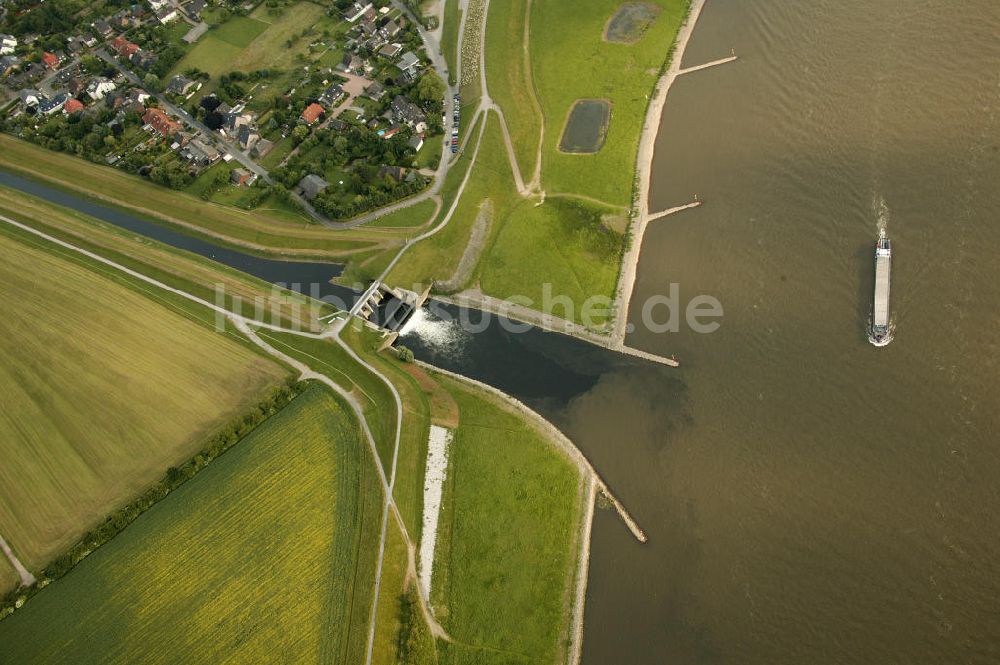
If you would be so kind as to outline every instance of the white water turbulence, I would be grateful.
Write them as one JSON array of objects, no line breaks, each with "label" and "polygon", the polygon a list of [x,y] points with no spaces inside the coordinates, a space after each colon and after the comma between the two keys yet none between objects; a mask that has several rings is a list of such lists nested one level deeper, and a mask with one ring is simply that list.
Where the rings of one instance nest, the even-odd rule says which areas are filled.
[{"label": "white water turbulence", "polygon": [[400,338],[411,336],[419,338],[428,346],[452,352],[459,352],[468,342],[468,335],[462,331],[461,327],[453,322],[443,320],[435,316],[425,306],[416,310],[400,331]]},{"label": "white water turbulence", "polygon": [[436,535],[440,513],[444,482],[447,476],[448,458],[448,449],[453,436],[452,430],[435,425],[431,425],[429,434],[427,459],[424,482],[422,532],[419,551],[418,578],[425,597],[429,600],[432,580]]}]

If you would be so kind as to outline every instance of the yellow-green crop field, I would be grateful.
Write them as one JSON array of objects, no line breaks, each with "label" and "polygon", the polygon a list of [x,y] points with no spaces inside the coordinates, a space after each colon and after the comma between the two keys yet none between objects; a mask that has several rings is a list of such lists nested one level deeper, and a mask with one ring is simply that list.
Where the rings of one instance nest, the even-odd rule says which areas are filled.
[{"label": "yellow-green crop field", "polygon": [[213,332],[111,280],[55,254],[53,246],[0,234],[0,302],[4,308],[0,323],[0,404],[0,526],[6,539],[26,566],[36,571],[107,514],[150,486],[167,468],[191,457],[217,428],[257,401],[287,373],[280,366],[222,335]]},{"label": "yellow-green crop field", "polygon": [[92,663],[194,664],[237,663],[358,663],[364,660],[382,496],[360,429],[347,408],[325,388],[314,385],[186,483],[148,510],[123,532],[0,623],[0,652],[5,663]]}]

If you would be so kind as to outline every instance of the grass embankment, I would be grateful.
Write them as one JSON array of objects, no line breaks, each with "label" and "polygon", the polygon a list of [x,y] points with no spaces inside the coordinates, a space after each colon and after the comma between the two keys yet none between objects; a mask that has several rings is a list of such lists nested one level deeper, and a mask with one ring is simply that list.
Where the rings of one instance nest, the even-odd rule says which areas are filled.
[{"label": "grass embankment", "polygon": [[389,388],[381,379],[359,364],[338,344],[332,340],[309,338],[286,333],[261,330],[256,333],[264,340],[282,352],[304,363],[317,371],[325,374],[354,396],[361,405],[376,445],[379,457],[387,477],[390,473],[395,439],[396,420],[395,403]]},{"label": "grass embankment", "polygon": [[322,226],[291,220],[281,214],[264,210],[246,211],[207,202],[195,196],[158,186],[140,177],[64,154],[55,152],[0,134],[0,167],[118,207],[187,232],[202,235],[210,240],[269,255],[343,260],[355,253],[377,248],[394,238],[393,231],[382,229],[373,234],[363,229],[333,232]]},{"label": "grass embankment", "polygon": [[[392,283],[419,291],[421,285],[450,279],[455,273],[470,241],[482,203],[488,200],[493,208],[488,229],[480,245],[470,251],[478,254],[478,262],[458,289],[478,286],[487,294],[500,298],[527,297],[535,309],[543,310],[543,287],[549,283],[552,295],[568,296],[574,305],[571,312],[559,307],[548,307],[551,314],[578,321],[582,320],[582,304],[593,295],[613,297],[623,243],[623,235],[602,222],[603,215],[620,214],[618,210],[581,201],[551,198],[540,205],[536,198],[522,198],[516,191],[497,116],[491,112],[487,117],[483,142],[471,176],[454,215],[447,226],[435,235],[413,246],[389,274]],[[589,321],[598,327],[606,321],[607,313],[603,312]]]},{"label": "grass embankment", "polygon": [[276,364],[105,277],[51,253],[51,246],[13,240],[5,224],[0,238],[2,301],[7,314],[0,326],[0,352],[6,359],[0,370],[0,391],[4,405],[0,426],[0,525],[25,565],[36,571],[115,507],[145,489],[168,468],[199,450],[204,440],[234,413],[254,403],[287,372]]},{"label": "grass embankment", "polygon": [[[612,205],[630,206],[638,145],[650,95],[681,23],[688,4],[686,0],[650,0],[662,10],[639,41],[633,44],[611,43],[603,40],[604,26],[621,4],[621,0],[579,0],[575,2],[532,2],[530,25],[530,48],[533,77],[544,116],[546,130],[543,148],[543,187],[550,193],[571,193],[595,198]],[[604,146],[593,155],[566,154],[559,151],[558,145],[568,114],[575,101],[582,98],[608,99],[612,105],[610,125]]]},{"label": "grass embankment", "polygon": [[363,662],[381,512],[381,492],[359,430],[347,407],[319,386],[311,388],[208,467],[141,516],[119,536],[87,558],[71,574],[47,587],[0,625],[0,653],[16,663],[172,663],[263,662],[279,657],[285,662]]},{"label": "grass embankment", "polygon": [[491,3],[488,16],[485,57],[487,77],[490,95],[503,110],[518,164],[524,178],[530,181],[537,161],[541,127],[541,117],[532,92],[525,37],[527,0],[509,0],[505,2]]},{"label": "grass embankment", "polygon": [[[162,282],[213,303],[218,302],[218,291],[224,291],[226,305],[232,311],[272,323],[316,330],[318,325],[318,317],[334,311],[332,306],[321,304],[290,291],[276,289],[273,285],[221,264],[138,235],[102,221],[29,195],[0,186],[0,214],[37,228],[60,239],[101,255]],[[211,322],[214,314],[202,306],[195,310],[198,318]],[[143,289],[156,299],[162,298],[163,292],[149,287]],[[101,266],[100,271],[109,270]]]},{"label": "grass embankment", "polygon": [[553,447],[539,431],[491,397],[443,376],[434,376],[457,400],[462,417],[453,442],[438,537],[432,600],[439,618],[456,643],[443,646],[442,663],[556,663],[565,660],[571,591],[577,563],[580,504],[580,480],[577,467]]},{"label": "grass embankment", "polygon": [[452,85],[458,82],[455,76],[458,59],[458,36],[463,14],[460,9],[458,0],[442,0],[445,2],[443,23],[440,42],[441,48],[447,64],[449,75],[449,81]]}]

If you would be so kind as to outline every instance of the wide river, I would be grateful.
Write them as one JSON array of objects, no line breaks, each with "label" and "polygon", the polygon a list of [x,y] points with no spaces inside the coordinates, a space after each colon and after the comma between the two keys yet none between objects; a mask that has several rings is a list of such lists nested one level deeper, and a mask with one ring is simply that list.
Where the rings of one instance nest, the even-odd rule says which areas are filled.
[{"label": "wide river", "polygon": [[[656,147],[650,209],[655,211],[689,201],[696,192],[705,206],[651,223],[643,245],[632,317],[645,299],[679,283],[682,302],[697,294],[711,294],[724,305],[723,325],[715,334],[635,332],[628,341],[639,348],[678,356],[684,367],[670,375],[630,370],[608,374],[554,418],[587,452],[651,537],[648,546],[635,545],[609,513],[599,513],[594,535],[583,654],[586,665],[654,663],[819,664],[905,664],[1000,663],[1000,182],[1000,3],[996,0],[814,0],[808,1],[708,0],[682,63],[689,66],[737,53],[740,61],[680,77],[669,95]],[[878,350],[865,341],[873,283],[873,244],[882,224],[893,241],[892,344]]]}]

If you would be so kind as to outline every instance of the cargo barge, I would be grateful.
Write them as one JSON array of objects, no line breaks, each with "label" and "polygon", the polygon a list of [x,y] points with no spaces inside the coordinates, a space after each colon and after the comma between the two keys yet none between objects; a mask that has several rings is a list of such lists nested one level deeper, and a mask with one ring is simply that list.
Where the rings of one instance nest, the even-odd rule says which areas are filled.
[{"label": "cargo barge", "polygon": [[889,321],[889,305],[891,274],[891,243],[884,231],[880,231],[875,252],[875,279],[873,309],[870,336],[871,343],[876,346],[885,346],[891,341]]}]

